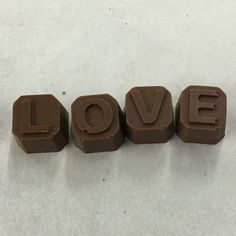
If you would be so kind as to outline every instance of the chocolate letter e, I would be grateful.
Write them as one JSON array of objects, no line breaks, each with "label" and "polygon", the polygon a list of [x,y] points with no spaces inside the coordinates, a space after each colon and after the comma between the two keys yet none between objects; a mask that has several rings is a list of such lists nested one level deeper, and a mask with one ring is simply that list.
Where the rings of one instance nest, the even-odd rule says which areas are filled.
[{"label": "chocolate letter e", "polygon": [[114,98],[107,94],[102,94],[100,95],[87,96],[79,97],[72,105],[72,133],[75,139],[76,145],[83,151],[87,153],[91,152],[112,151],[117,150],[120,146],[124,140],[124,136],[122,130],[122,113],[120,108],[117,102]]},{"label": "chocolate letter e", "polygon": [[215,87],[197,86],[190,86],[183,91],[180,97],[177,107],[178,112],[177,119],[177,133],[184,142],[202,143],[209,144],[214,144],[221,140],[225,136],[226,116],[226,96],[224,92],[220,89]]},{"label": "chocolate letter e", "polygon": [[50,95],[32,95],[28,96],[22,96],[14,103],[13,108],[13,132],[19,145],[25,152],[30,153],[51,152],[60,151],[68,142],[69,137],[68,118],[68,114],[64,107],[60,103],[54,96]]},{"label": "chocolate letter e", "polygon": [[133,88],[127,93],[126,98],[125,108],[126,112],[125,120],[127,135],[131,141],[138,144],[145,143],[160,143],[168,141],[172,137],[174,132],[173,115],[173,109],[172,104],[171,95],[169,91],[163,87],[137,87]]}]

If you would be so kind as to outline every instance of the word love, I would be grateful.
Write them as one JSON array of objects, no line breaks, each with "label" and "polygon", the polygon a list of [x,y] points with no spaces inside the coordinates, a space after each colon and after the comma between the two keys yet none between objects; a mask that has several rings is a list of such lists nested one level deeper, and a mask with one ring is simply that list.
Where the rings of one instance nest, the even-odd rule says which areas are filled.
[{"label": "word love", "polygon": [[[151,143],[163,143],[168,141],[174,134],[176,125],[176,132],[181,139],[186,142],[209,144],[215,144],[221,140],[225,134],[226,120],[226,95],[222,90],[216,87],[196,86],[191,86],[187,88],[182,92],[176,107],[176,122],[174,122],[174,118],[171,94],[166,88],[158,86],[151,87],[138,87],[132,88],[126,95],[125,108],[123,113],[118,103],[113,97],[108,94],[93,95],[80,97],[74,101],[71,108],[72,120],[71,131],[76,144],[82,151],[87,153],[92,152],[113,151],[118,149],[124,141],[124,134],[133,142],[138,144]],[[13,132],[20,147],[27,153],[52,152],[62,150],[69,141],[69,117],[68,113],[61,103],[53,95],[31,95],[29,96],[22,96],[13,104]]]}]

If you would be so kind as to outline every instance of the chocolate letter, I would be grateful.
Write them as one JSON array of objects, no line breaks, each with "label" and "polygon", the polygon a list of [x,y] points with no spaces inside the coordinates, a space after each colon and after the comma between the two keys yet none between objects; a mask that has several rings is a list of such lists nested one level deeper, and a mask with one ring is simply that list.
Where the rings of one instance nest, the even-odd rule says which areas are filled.
[{"label": "chocolate letter", "polygon": [[114,98],[107,94],[103,94],[99,95],[87,96],[79,97],[72,105],[72,133],[75,139],[76,144],[82,151],[87,153],[91,152],[112,151],[117,150],[123,142],[124,136],[122,130],[122,113],[119,106],[117,102]]},{"label": "chocolate letter", "polygon": [[155,94],[153,100],[152,108],[151,112],[148,112],[143,100],[142,96],[139,90],[138,89],[136,90],[134,89],[130,91],[130,94],[136,106],[136,110],[137,109],[143,123],[146,124],[152,124],[156,121],[164,99],[165,93],[166,92],[164,88],[162,89],[153,89],[155,90]]},{"label": "chocolate letter", "polygon": [[50,128],[50,125],[33,126],[32,121],[32,115],[33,117],[32,110],[32,103],[30,99],[29,98],[25,98],[27,99],[22,100],[22,110],[21,127],[21,133],[24,134],[42,133],[48,133]]},{"label": "chocolate letter", "polygon": [[31,96],[22,96],[14,103],[13,108],[13,128],[12,130],[20,147],[27,153],[32,153],[47,152],[60,151],[68,142],[69,137],[68,120],[68,114],[64,107],[62,106],[56,98],[51,95],[33,95]]},{"label": "chocolate letter", "polygon": [[[77,107],[77,117],[76,121],[79,128],[85,132],[88,132],[88,134],[92,134],[101,133],[107,130],[111,125],[113,118],[113,114],[111,104],[106,101],[106,100],[98,98],[91,98],[81,102]],[[86,120],[86,114],[88,109],[96,109],[97,106],[101,111],[102,121],[101,119],[100,123],[95,126],[90,125]],[[94,119],[93,114],[90,113],[90,119]]]},{"label": "chocolate letter", "polygon": [[196,86],[190,86],[183,91],[179,99],[177,106],[177,125],[176,132],[184,142],[202,143],[209,144],[214,144],[221,140],[225,136],[226,116],[226,96],[222,90],[216,87]]},{"label": "chocolate letter", "polygon": [[216,125],[216,118],[212,117],[207,117],[199,116],[199,110],[202,109],[214,110],[216,105],[212,103],[200,102],[199,100],[200,96],[211,97],[216,97],[219,95],[217,90],[212,90],[194,89],[190,89],[189,94],[190,98],[189,107],[189,122],[192,123],[212,124]]},{"label": "chocolate letter", "polygon": [[173,110],[170,92],[163,87],[157,87],[136,87],[132,89],[127,93],[126,98],[125,111],[126,109],[126,116],[125,120],[127,135],[132,142],[136,143],[159,143],[168,141],[172,137],[174,132],[173,117]]}]

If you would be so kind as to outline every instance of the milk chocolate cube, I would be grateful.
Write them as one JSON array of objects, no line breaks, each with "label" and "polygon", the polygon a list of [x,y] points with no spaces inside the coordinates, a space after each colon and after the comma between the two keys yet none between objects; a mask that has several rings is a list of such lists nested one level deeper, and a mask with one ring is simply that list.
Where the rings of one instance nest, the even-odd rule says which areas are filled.
[{"label": "milk chocolate cube", "polygon": [[226,109],[227,105],[226,96],[224,92],[219,88],[215,87],[199,86],[188,86],[182,93],[179,99],[177,106],[177,111],[176,122],[177,124],[176,131],[180,138],[185,142],[195,143],[210,144],[215,144],[221,140],[225,136],[226,118]]},{"label": "milk chocolate cube", "polygon": [[161,143],[166,142],[173,136],[174,132],[174,126],[173,109],[171,95],[169,91],[166,88],[158,86],[151,87],[137,87],[133,88],[128,92],[126,96],[125,107],[125,120],[126,132],[129,139],[135,143],[139,144],[146,143]]},{"label": "milk chocolate cube", "polygon": [[72,133],[74,137],[76,145],[84,152],[87,153],[109,151],[114,151],[118,149],[124,141],[124,137],[122,123],[122,112],[117,101],[113,97],[108,94],[102,94],[100,95],[82,96],[75,100],[72,106]]},{"label": "milk chocolate cube", "polygon": [[50,95],[29,95],[27,96],[22,96],[14,103],[13,108],[13,126],[12,131],[16,139],[18,144],[25,152],[30,153],[53,152],[61,151],[68,142],[69,136],[68,117],[68,113],[58,100],[54,96]]}]

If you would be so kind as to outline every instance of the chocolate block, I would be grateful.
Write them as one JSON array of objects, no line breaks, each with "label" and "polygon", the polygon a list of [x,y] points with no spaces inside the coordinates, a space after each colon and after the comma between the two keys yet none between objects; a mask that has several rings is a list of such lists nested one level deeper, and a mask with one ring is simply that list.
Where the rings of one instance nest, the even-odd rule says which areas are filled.
[{"label": "chocolate block", "polygon": [[12,131],[16,139],[18,144],[25,152],[30,153],[52,152],[56,152],[61,150],[68,143],[69,135],[68,118],[68,114],[64,107],[60,103],[54,96],[50,95],[29,95],[27,96],[22,96],[14,103],[13,108],[13,126]]},{"label": "chocolate block", "polygon": [[221,140],[225,136],[226,116],[226,96],[224,92],[219,88],[215,87],[199,86],[188,86],[182,93],[179,99],[177,106],[177,114],[176,118],[177,126],[176,131],[180,138],[185,142],[197,143],[210,144],[215,144]]},{"label": "chocolate block", "polygon": [[75,100],[72,106],[72,133],[74,137],[76,145],[84,152],[87,153],[109,151],[113,151],[118,149],[124,141],[124,136],[122,126],[122,112],[117,101],[113,97],[108,94],[102,94],[100,95],[82,96]]},{"label": "chocolate block", "polygon": [[152,87],[137,87],[133,88],[128,92],[126,96],[125,109],[125,123],[127,135],[129,139],[135,143],[139,144],[146,143],[161,143],[166,142],[173,136],[174,132],[174,126],[173,109],[171,95],[169,91],[166,88],[158,86]]}]

